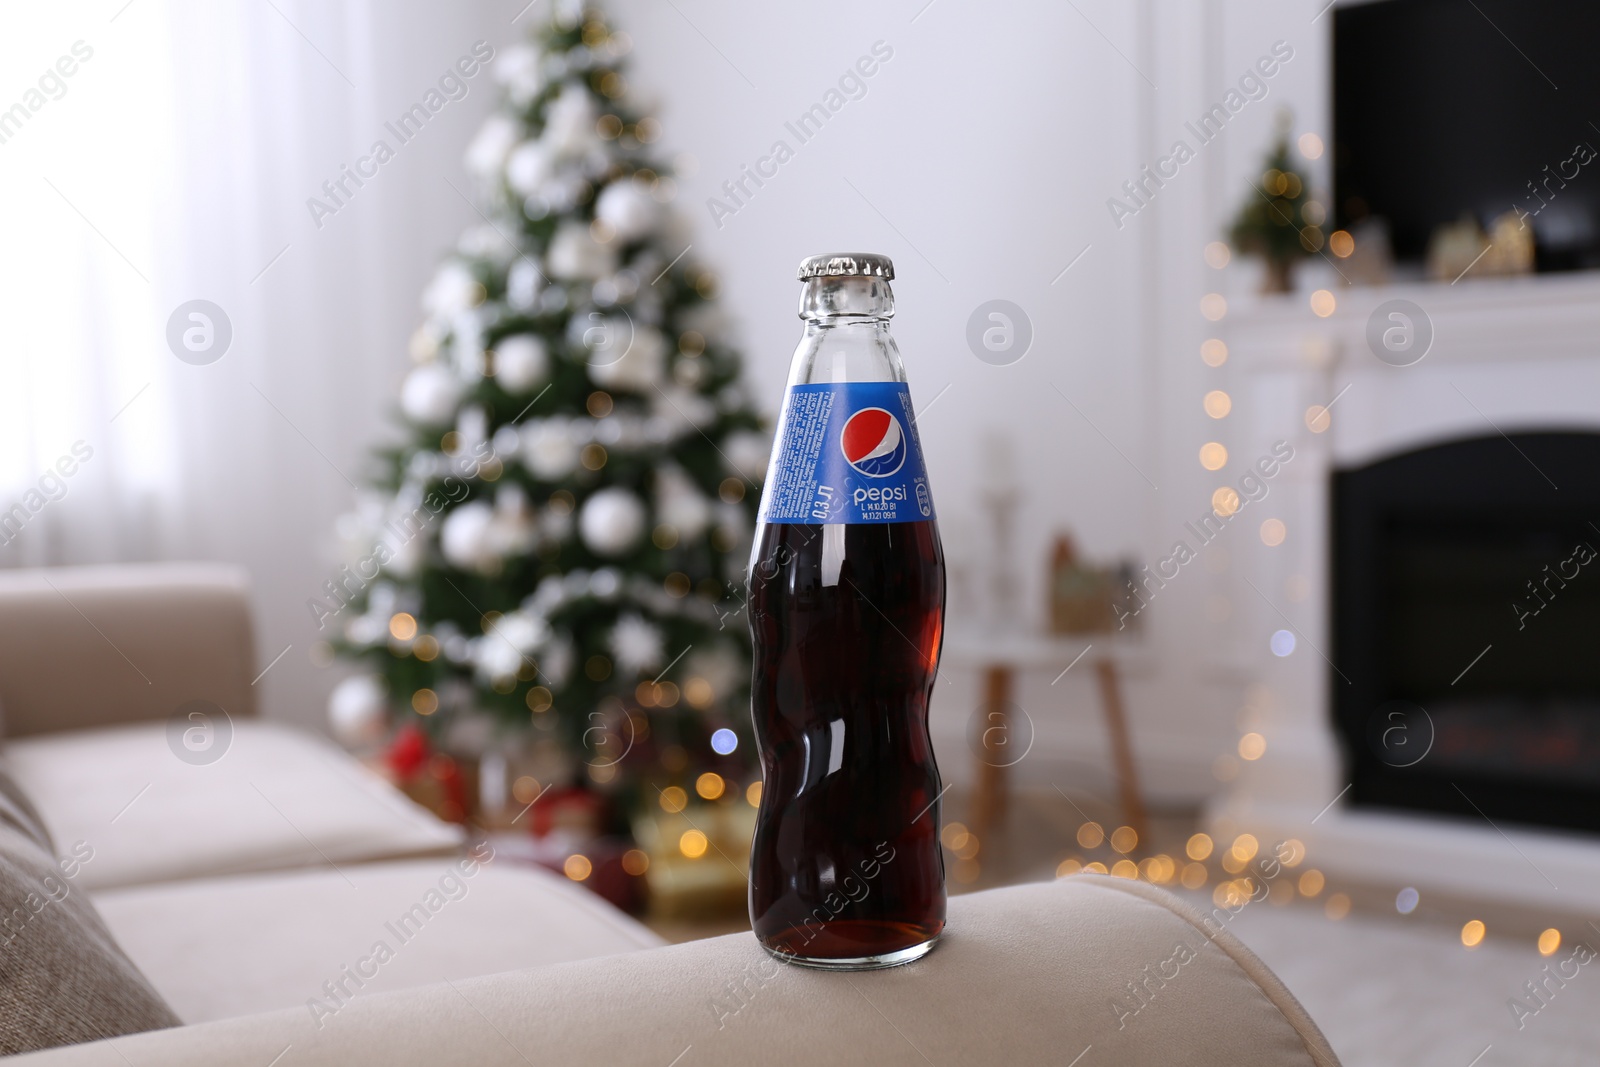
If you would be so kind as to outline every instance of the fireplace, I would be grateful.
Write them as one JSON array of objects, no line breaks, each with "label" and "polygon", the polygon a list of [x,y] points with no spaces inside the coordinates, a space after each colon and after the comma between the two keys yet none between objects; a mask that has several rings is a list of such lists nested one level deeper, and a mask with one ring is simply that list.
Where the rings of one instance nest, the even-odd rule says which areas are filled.
[{"label": "fireplace", "polygon": [[1600,832],[1600,562],[1600,433],[1542,432],[1455,440],[1334,473],[1332,481],[1330,704],[1355,807],[1407,809]]}]

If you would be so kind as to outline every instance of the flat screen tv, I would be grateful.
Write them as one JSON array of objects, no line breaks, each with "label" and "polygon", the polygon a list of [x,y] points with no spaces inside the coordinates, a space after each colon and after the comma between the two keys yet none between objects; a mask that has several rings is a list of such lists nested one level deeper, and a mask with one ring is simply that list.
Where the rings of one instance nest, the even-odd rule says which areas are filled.
[{"label": "flat screen tv", "polygon": [[1471,214],[1486,231],[1494,220],[1515,208],[1534,231],[1538,271],[1600,268],[1600,65],[1595,50],[1600,38],[1600,4],[1553,0],[1377,0],[1334,7],[1334,207],[1336,223],[1347,229],[1372,215],[1386,220],[1397,260],[1422,260],[1435,228]]}]

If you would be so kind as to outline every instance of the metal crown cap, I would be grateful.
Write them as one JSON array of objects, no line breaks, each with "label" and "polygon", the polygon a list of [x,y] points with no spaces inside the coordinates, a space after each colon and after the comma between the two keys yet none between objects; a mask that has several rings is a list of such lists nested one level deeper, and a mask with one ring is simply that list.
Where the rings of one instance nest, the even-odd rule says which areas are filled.
[{"label": "metal crown cap", "polygon": [[851,276],[876,277],[892,280],[895,276],[893,263],[888,256],[870,253],[830,253],[805,258],[797,271],[797,279],[803,281],[818,277],[847,277]]}]

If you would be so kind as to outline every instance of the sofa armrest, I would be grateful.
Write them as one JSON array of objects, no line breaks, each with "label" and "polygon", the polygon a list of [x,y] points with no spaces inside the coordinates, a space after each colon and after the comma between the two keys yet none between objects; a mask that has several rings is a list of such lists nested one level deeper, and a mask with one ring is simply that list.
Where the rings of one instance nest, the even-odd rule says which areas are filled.
[{"label": "sofa armrest", "polygon": [[1080,875],[1061,880],[953,898],[947,940],[923,960],[894,970],[860,974],[827,973],[780,964],[763,953],[748,933],[632,953],[386,993],[364,993],[350,976],[384,966],[375,952],[306,994],[307,1007],[150,1033],[48,1051],[14,1061],[21,1065],[266,1065],[290,1046],[296,1067],[462,1063],[524,1067],[527,1063],[687,1065],[806,1064],[1080,1064],[1084,1067],[1139,1067],[1159,1063],[1337,1067],[1337,1059],[1311,1019],[1273,974],[1224,928],[1225,911],[1203,917],[1161,889],[1107,876]]},{"label": "sofa armrest", "polygon": [[252,670],[255,659],[247,577],[239,568],[208,564],[152,564],[0,571],[0,722],[5,736],[20,737],[70,729],[167,718],[189,700],[205,700],[220,705],[231,716],[253,716],[256,710]]}]

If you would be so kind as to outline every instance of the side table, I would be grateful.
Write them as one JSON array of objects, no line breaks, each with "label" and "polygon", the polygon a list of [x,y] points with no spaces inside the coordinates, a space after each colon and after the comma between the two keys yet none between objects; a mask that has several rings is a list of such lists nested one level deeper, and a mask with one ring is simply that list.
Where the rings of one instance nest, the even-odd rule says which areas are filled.
[{"label": "side table", "polygon": [[982,671],[982,731],[977,741],[976,787],[970,829],[981,838],[1003,821],[1008,803],[1008,769],[1022,758],[1008,751],[1013,727],[1010,711],[1016,673],[1022,670],[1057,670],[1056,681],[1086,658],[1096,674],[1098,692],[1110,742],[1115,776],[1124,819],[1145,840],[1147,821],[1121,695],[1119,663],[1139,647],[1133,640],[1113,634],[1058,637],[1033,633],[952,629],[946,635],[943,652],[944,661]]}]

